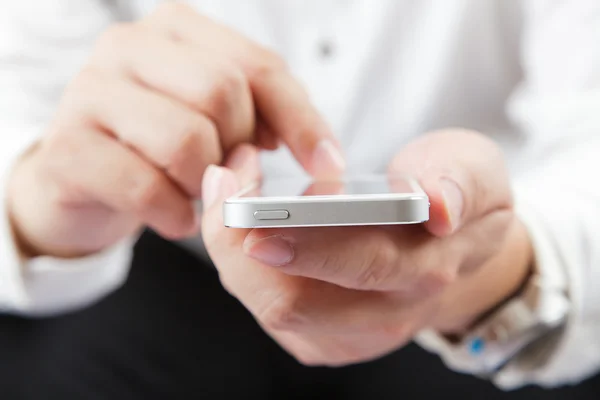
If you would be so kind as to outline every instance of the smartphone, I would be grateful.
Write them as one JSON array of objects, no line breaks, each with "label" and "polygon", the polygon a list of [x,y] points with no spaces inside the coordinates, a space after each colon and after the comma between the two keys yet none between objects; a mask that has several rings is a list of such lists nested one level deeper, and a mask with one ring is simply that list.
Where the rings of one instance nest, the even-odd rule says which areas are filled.
[{"label": "smartphone", "polygon": [[281,177],[266,179],[253,183],[225,201],[223,209],[225,226],[232,228],[310,227],[332,226],[387,225],[423,223],[429,219],[429,199],[415,179],[403,176],[377,175],[363,175],[342,178],[338,180],[315,180],[305,177]]}]

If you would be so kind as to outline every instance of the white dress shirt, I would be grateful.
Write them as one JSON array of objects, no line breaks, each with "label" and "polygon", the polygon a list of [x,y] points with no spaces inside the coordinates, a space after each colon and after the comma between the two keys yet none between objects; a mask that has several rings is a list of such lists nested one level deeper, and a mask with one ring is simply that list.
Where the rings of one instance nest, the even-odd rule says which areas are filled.
[{"label": "white dress shirt", "polygon": [[[512,388],[531,383],[548,386],[576,382],[600,368],[600,245],[600,189],[594,172],[600,170],[600,4],[595,0],[486,0],[313,0],[190,0],[201,11],[283,55],[341,141],[351,173],[384,171],[393,156],[409,140],[429,130],[459,126],[487,133],[503,147],[512,173],[518,213],[529,229],[544,282],[569,293],[570,304],[568,324],[557,341],[546,349],[550,356],[544,364],[516,363],[493,378],[500,387]],[[16,158],[42,134],[61,96],[62,89],[87,58],[96,37],[114,21],[138,19],[154,9],[159,0],[24,0],[3,2],[0,8],[0,306],[9,312],[27,315],[50,315],[84,307],[117,288],[127,277],[134,237],[86,259],[68,261],[44,257],[24,262],[16,250],[5,210],[6,179]],[[266,174],[302,172],[285,148],[261,157]],[[453,354],[423,338],[423,346],[440,353],[449,366],[460,370],[468,360],[455,360]]]}]

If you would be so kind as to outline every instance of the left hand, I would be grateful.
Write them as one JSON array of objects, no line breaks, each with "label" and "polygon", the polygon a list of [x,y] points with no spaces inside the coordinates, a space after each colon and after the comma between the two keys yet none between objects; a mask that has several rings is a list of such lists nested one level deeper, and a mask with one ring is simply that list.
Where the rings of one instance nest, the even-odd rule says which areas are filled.
[{"label": "left hand", "polygon": [[507,296],[519,285],[529,262],[527,235],[513,216],[510,186],[501,152],[493,142],[478,134],[464,131],[445,131],[427,135],[411,143],[399,153],[390,166],[390,171],[415,175],[430,198],[430,220],[425,225],[309,228],[225,229],[222,220],[222,200],[259,175],[256,150],[247,145],[240,146],[234,154],[235,164],[210,168],[204,178],[205,210],[203,236],[208,250],[219,272],[224,287],[247,307],[264,329],[299,361],[311,365],[342,365],[377,358],[405,344],[425,327],[453,331],[466,326],[480,314]]}]

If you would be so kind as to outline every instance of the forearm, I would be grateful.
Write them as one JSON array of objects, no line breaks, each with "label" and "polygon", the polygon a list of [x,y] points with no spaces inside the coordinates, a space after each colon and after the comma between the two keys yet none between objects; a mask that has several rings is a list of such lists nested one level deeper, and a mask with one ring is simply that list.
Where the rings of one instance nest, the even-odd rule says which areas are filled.
[{"label": "forearm", "polygon": [[506,236],[500,252],[472,274],[459,278],[457,284],[451,286],[443,295],[442,305],[439,310],[433,328],[445,334],[459,335],[467,330],[479,321],[482,317],[515,294],[529,275],[534,257],[528,233],[523,223],[515,217]]}]

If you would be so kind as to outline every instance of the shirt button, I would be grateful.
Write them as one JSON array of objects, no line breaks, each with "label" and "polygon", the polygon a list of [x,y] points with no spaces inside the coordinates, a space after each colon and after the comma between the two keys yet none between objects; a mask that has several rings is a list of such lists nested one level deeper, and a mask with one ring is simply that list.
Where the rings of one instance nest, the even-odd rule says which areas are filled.
[{"label": "shirt button", "polygon": [[319,55],[322,59],[326,59],[331,58],[334,52],[334,46],[331,42],[327,40],[323,40],[319,45],[318,51]]}]

